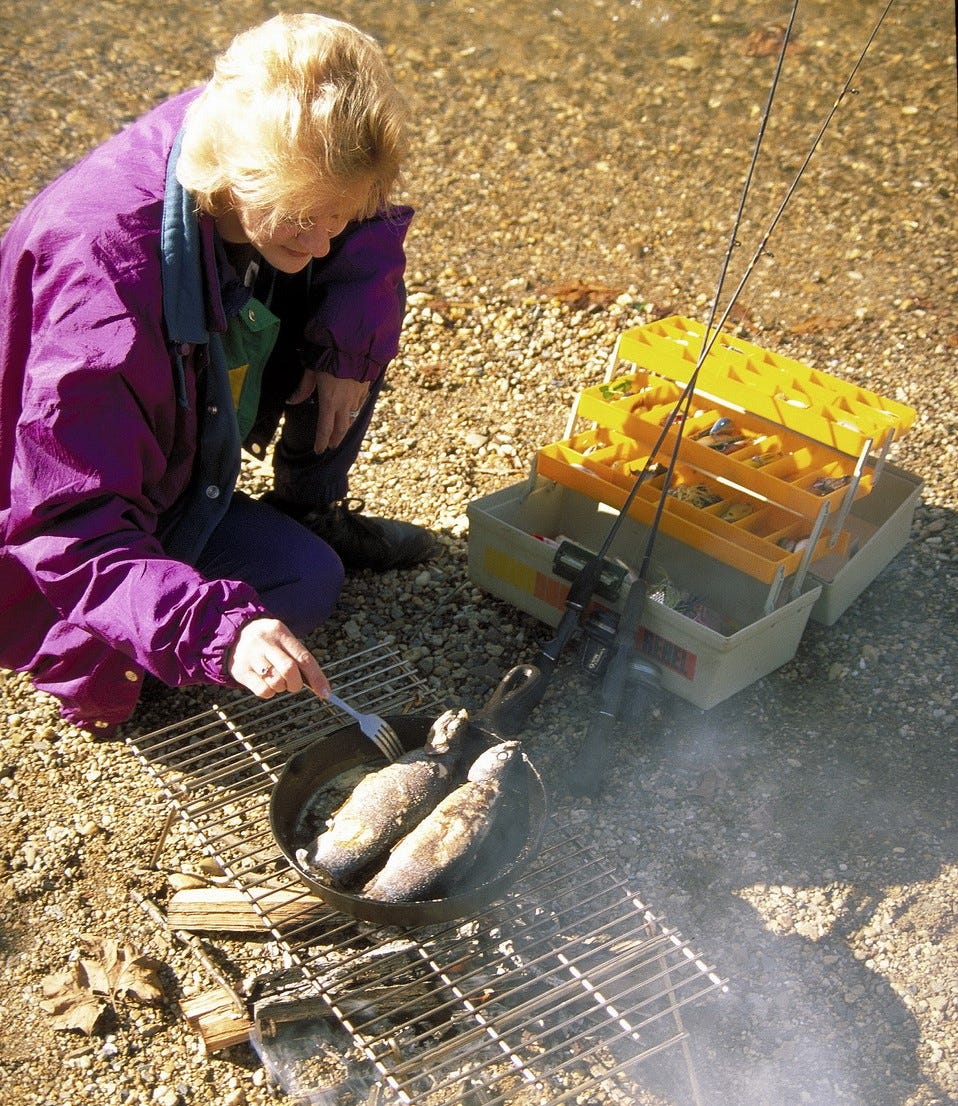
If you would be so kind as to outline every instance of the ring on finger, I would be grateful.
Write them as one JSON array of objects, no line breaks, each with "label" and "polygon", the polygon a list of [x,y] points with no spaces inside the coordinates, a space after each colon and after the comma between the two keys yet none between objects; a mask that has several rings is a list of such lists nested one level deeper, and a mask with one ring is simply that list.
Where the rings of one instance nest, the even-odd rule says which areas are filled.
[{"label": "ring on finger", "polygon": [[274,670],[272,664],[268,662],[264,662],[257,672],[264,679],[268,679],[274,674]]},{"label": "ring on finger", "polygon": [[354,421],[358,416],[360,414],[360,410],[354,410],[348,412],[349,418]]}]

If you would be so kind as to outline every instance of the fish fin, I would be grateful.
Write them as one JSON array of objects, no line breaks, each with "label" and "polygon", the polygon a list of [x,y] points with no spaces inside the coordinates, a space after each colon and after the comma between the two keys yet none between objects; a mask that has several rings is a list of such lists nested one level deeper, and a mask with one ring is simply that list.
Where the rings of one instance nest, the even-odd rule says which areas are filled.
[{"label": "fish fin", "polygon": [[444,712],[435,721],[431,726],[424,746],[428,752],[438,755],[447,753],[455,742],[467,728],[469,724],[469,717],[468,712],[464,707],[457,710],[450,709]]}]

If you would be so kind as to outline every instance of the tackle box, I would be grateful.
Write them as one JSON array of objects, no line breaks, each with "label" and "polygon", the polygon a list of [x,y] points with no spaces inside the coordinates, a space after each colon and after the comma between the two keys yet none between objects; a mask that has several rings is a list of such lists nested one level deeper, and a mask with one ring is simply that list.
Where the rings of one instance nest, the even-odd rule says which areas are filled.
[{"label": "tackle box", "polygon": [[[634,569],[640,564],[647,535],[658,513],[655,558],[680,578],[676,587],[720,612],[718,631],[669,609],[669,625],[646,629],[682,651],[695,639],[694,662],[664,678],[670,689],[703,707],[715,704],[792,657],[808,617],[831,625],[906,542],[922,482],[887,460],[891,443],[914,423],[915,410],[870,391],[679,315],[620,334],[604,383],[579,392],[563,439],[538,448],[529,483],[474,502],[470,509],[470,570],[476,582],[546,622],[555,622],[567,589],[549,566],[548,543],[561,534],[589,550],[598,549],[615,517],[627,502],[631,543],[616,539],[617,557]],[[667,465],[678,444],[668,495],[661,497]],[[715,631],[723,643],[702,636],[702,629]],[[656,607],[648,606],[649,618],[667,617]]]},{"label": "tackle box", "polygon": [[[648,599],[635,637],[637,651],[656,663],[663,687],[703,709],[711,708],[792,658],[822,588],[807,581],[797,594],[785,594],[659,530],[648,577],[660,598]],[[557,570],[557,552],[564,537],[589,554],[601,548],[617,513],[612,507],[554,481],[537,476],[469,503],[469,570],[471,578],[486,590],[549,625],[558,625],[571,582]],[[622,523],[609,550],[610,565],[621,564],[638,573],[650,528],[628,516]],[[629,576],[621,577],[617,593],[595,599],[592,607],[621,612],[628,594]],[[670,607],[669,592],[693,596],[696,609],[684,611]]]}]

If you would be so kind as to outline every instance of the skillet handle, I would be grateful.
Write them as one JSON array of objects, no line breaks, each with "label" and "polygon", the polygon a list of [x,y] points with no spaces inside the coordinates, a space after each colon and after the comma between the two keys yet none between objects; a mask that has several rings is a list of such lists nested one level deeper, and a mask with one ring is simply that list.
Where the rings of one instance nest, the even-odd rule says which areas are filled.
[{"label": "skillet handle", "polygon": [[548,685],[551,674],[532,664],[516,665],[504,675],[488,701],[473,720],[479,727],[491,733],[508,737],[522,729],[532,712],[542,700]]}]

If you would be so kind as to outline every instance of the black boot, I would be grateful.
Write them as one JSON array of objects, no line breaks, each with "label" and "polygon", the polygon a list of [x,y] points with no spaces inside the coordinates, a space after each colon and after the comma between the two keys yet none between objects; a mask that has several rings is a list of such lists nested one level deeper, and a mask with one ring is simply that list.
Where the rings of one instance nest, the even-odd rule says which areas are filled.
[{"label": "black boot", "polygon": [[363,503],[358,500],[344,500],[321,507],[310,507],[292,503],[267,492],[263,499],[310,530],[329,544],[337,553],[348,571],[367,569],[377,571],[414,566],[433,557],[438,549],[438,541],[428,530],[407,522],[362,515]]}]

